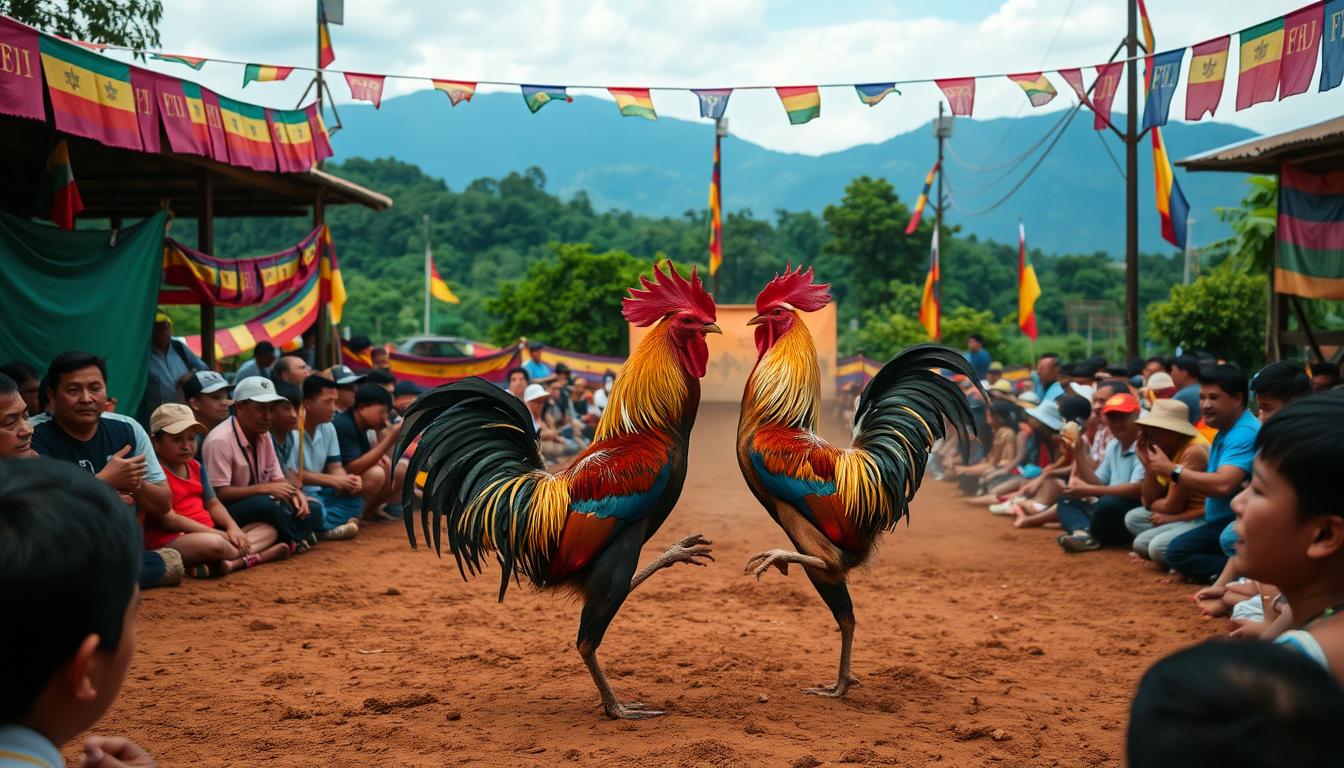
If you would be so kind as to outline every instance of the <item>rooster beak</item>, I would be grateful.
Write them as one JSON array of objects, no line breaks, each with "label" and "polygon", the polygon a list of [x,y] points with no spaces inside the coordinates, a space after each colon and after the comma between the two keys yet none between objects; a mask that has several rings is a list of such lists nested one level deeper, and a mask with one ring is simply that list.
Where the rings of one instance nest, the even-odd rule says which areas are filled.
[{"label": "rooster beak", "polygon": [[717,333],[721,334],[723,333],[720,327],[715,323],[711,322],[711,323],[706,324],[703,328],[704,333]]},{"label": "rooster beak", "polygon": [[767,321],[767,317],[762,314],[757,314],[747,322],[747,325],[759,325],[763,324]]}]

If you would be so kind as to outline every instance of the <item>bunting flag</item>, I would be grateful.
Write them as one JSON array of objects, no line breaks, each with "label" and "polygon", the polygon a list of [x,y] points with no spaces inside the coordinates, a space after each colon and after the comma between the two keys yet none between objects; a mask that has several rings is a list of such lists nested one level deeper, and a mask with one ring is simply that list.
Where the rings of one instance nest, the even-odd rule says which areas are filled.
[{"label": "bunting flag", "polygon": [[143,151],[158,154],[161,150],[160,123],[156,83],[162,76],[149,70],[137,67],[131,70],[131,81],[138,125]]},{"label": "bunting flag", "polygon": [[329,322],[333,325],[337,325],[342,321],[344,305],[348,297],[337,261],[336,254],[329,227],[322,225],[320,238],[323,248],[321,260],[322,288],[321,301],[328,307]]},{"label": "bunting flag", "polygon": [[431,294],[435,299],[446,303],[455,304],[459,304],[460,300],[452,291],[447,284],[441,277],[436,264],[431,255],[428,259],[430,272],[429,276],[430,290]]},{"label": "bunting flag", "polygon": [[1324,14],[1324,4],[1317,3],[1299,10],[1285,17],[1284,24],[1284,44],[1280,72],[1279,99],[1306,92],[1313,78],[1320,47]]},{"label": "bunting flag", "polygon": [[330,66],[336,59],[330,36],[325,9],[319,3],[319,23],[318,34],[319,56],[319,68],[324,69]]},{"label": "bunting flag", "polygon": [[883,362],[860,354],[848,357],[837,358],[835,365],[836,392],[844,392],[846,387],[853,386],[856,392],[861,391],[883,366]]},{"label": "bunting flag", "polygon": [[820,95],[817,86],[796,86],[794,87],[776,87],[775,89],[788,116],[791,125],[797,125],[804,124],[820,116]]},{"label": "bunting flag", "polygon": [[150,58],[161,61],[182,64],[196,70],[200,71],[208,60],[207,58],[203,58],[172,54],[151,54]]},{"label": "bunting flag", "polygon": [[905,234],[909,236],[915,232],[920,222],[923,212],[926,207],[932,184],[939,169],[939,163],[935,162],[934,166],[927,172],[922,190],[917,199],[914,210],[905,230]]},{"label": "bunting flag", "polygon": [[711,276],[715,275],[721,266],[723,258],[721,209],[721,164],[720,143],[721,139],[716,132],[714,154],[710,189],[709,194],[710,229],[709,240],[709,268]]},{"label": "bunting flag", "polygon": [[66,133],[93,139],[107,145],[138,150],[143,149],[130,79],[130,69],[127,65],[47,36],[40,36],[39,48],[46,85],[57,129]]},{"label": "bunting flag", "polygon": [[1323,92],[1339,86],[1344,77],[1344,0],[1329,0],[1324,9],[1323,31],[1321,49],[1321,74],[1319,90]]},{"label": "bunting flag", "polygon": [[1239,111],[1261,102],[1274,100],[1277,92],[1284,37],[1284,19],[1281,17],[1243,30],[1239,34],[1239,73],[1235,108]]},{"label": "bunting flag", "polygon": [[1094,130],[1104,130],[1110,123],[1110,118],[1115,94],[1118,87],[1125,62],[1112,62],[1095,67],[1097,78],[1093,85],[1091,105],[1094,113]]},{"label": "bunting flag", "polygon": [[265,256],[231,259],[220,258],[191,248],[171,238],[165,238],[163,253],[163,274],[158,303],[162,305],[187,305],[196,304],[235,308],[266,303],[297,290],[315,273],[319,272],[324,246],[323,227],[314,229],[296,245],[283,251]]},{"label": "bunting flag", "polygon": [[[1146,58],[1144,87],[1146,99],[1144,122],[1147,129],[1152,114],[1151,137],[1153,152],[1155,188],[1155,206],[1159,212],[1161,233],[1164,239],[1181,249],[1185,250],[1189,206],[1174,176],[1174,172],[1163,142],[1160,125],[1165,124],[1184,49]],[[1142,23],[1146,51],[1154,51],[1156,46],[1144,0],[1138,0],[1137,7]]]},{"label": "bunting flag", "polygon": [[1280,169],[1277,234],[1278,254],[1274,272],[1273,290],[1306,298],[1344,300],[1344,171],[1316,174],[1286,163]]},{"label": "bunting flag", "polygon": [[938,295],[940,278],[939,251],[939,230],[935,226],[931,242],[929,266],[922,293],[919,311],[919,321],[933,341],[939,341],[941,336],[941,323],[939,299]]},{"label": "bunting flag", "polygon": [[380,108],[381,99],[385,77],[381,75],[365,74],[346,72],[344,75],[353,99],[372,102],[376,109]]},{"label": "bunting flag", "polygon": [[470,101],[475,92],[477,83],[471,82],[435,79],[431,81],[434,88],[446,94],[450,100],[450,105],[454,107],[465,101]]},{"label": "bunting flag", "polygon": [[1147,58],[1145,70],[1145,85],[1147,92],[1144,108],[1142,130],[1164,125],[1168,122],[1170,106],[1178,84],[1181,65],[1183,60],[1185,48]]},{"label": "bunting flag", "polygon": [[[287,295],[273,307],[244,323],[217,330],[214,339],[216,359],[244,355],[251,352],[260,341],[269,341],[278,348],[284,348],[308,330],[316,321],[319,315],[322,283],[319,272],[315,271],[295,291]],[[200,335],[193,335],[185,338],[186,345],[197,354],[201,354],[202,342]]]},{"label": "bunting flag", "polygon": [[[520,365],[522,355],[518,346],[514,345],[488,355],[463,358],[434,358],[417,356],[393,351],[389,355],[389,366],[392,374],[400,381],[412,381],[428,390],[469,377],[479,377],[502,386],[507,382],[508,371]],[[344,358],[347,362],[359,359],[352,355]],[[361,369],[352,365],[355,370]]]},{"label": "bunting flag", "polygon": [[615,99],[621,115],[628,117],[639,117],[649,120],[656,120],[657,116],[651,97],[649,89],[631,88],[608,88],[608,90]]},{"label": "bunting flag", "polygon": [[1033,107],[1041,107],[1048,103],[1056,97],[1057,91],[1041,72],[1008,75],[1008,79],[1017,84],[1025,93]]},{"label": "bunting flag", "polygon": [[973,111],[975,92],[975,78],[942,79],[935,81],[945,96],[954,116],[971,116]]},{"label": "bunting flag", "polygon": [[1171,163],[1166,151],[1160,129],[1155,127],[1151,135],[1154,162],[1155,204],[1160,216],[1162,238],[1183,251],[1186,246],[1187,224],[1190,207],[1175,177]]},{"label": "bunting flag", "polygon": [[295,68],[256,64],[246,64],[242,83],[244,88],[252,82],[270,82],[286,80]]},{"label": "bunting flag", "polygon": [[1193,46],[1187,81],[1185,116],[1186,121],[1199,121],[1205,114],[1214,115],[1220,101],[1225,77],[1230,37],[1225,36]]},{"label": "bunting flag", "polygon": [[84,207],[73,173],[66,140],[60,139],[49,154],[45,168],[45,172],[39,185],[36,209],[38,215],[47,217],[60,228],[67,230],[74,229],[74,218]]},{"label": "bunting flag", "polygon": [[520,89],[528,109],[534,114],[547,104],[553,101],[572,102],[572,97],[568,96],[566,88],[562,86],[521,85]]},{"label": "bunting flag", "polygon": [[[207,145],[210,150],[209,156],[219,163],[230,163],[228,131],[224,127],[224,112],[219,105],[219,95],[208,88],[203,88],[194,83],[182,82],[182,91],[187,94],[187,101],[191,106],[191,117],[193,124],[197,119],[196,115],[198,111],[205,116],[205,132],[208,139]],[[233,160],[233,165],[246,165],[241,159]]]},{"label": "bunting flag", "polygon": [[1091,103],[1087,94],[1087,90],[1083,82],[1083,77],[1080,69],[1074,68],[1057,70],[1057,73],[1062,77],[1075,93],[1081,104],[1091,108]]},{"label": "bunting flag", "polygon": [[325,125],[315,102],[303,110],[308,118],[310,130],[313,138],[315,161],[319,163],[332,156],[333,152]]},{"label": "bunting flag", "polygon": [[42,121],[46,120],[40,65],[39,33],[35,30],[0,15],[0,76],[0,113]]},{"label": "bunting flag", "polygon": [[276,155],[271,140],[271,133],[264,108],[218,96],[229,155],[234,165],[240,165],[260,171],[277,171]]},{"label": "bunting flag", "polygon": [[1041,293],[1034,266],[1029,263],[1025,237],[1024,224],[1019,219],[1018,305],[1018,326],[1023,334],[1034,341],[1038,338],[1038,334],[1034,306]]},{"label": "bunting flag", "polygon": [[301,110],[268,110],[265,113],[275,152],[278,170],[291,173],[307,171],[315,165],[316,159],[312,133],[307,114]]},{"label": "bunting flag", "polygon": [[866,105],[870,107],[874,106],[881,102],[888,94],[895,92],[899,94],[896,90],[894,83],[883,83],[881,84],[859,84],[854,86],[859,99]]},{"label": "bunting flag", "polygon": [[692,91],[698,97],[701,117],[716,120],[723,117],[727,107],[729,99],[732,93],[732,89],[701,89]]},{"label": "bunting flag", "polygon": [[173,152],[209,157],[211,153],[210,146],[210,136],[203,104],[198,87],[192,83],[194,99],[188,98],[186,85],[183,81],[165,76],[154,79],[154,88],[160,120],[170,148]]}]

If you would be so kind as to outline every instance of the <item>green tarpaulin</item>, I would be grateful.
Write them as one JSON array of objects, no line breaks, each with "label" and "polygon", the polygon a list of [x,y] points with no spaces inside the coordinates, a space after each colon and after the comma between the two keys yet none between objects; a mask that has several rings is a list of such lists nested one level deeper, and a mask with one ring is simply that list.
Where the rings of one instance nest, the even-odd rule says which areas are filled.
[{"label": "green tarpaulin", "polygon": [[166,213],[160,212],[147,220],[119,230],[87,230],[67,231],[0,214],[0,361],[25,360],[42,373],[55,355],[68,350],[81,350],[106,358],[108,366],[109,392],[119,400],[119,412],[134,415],[144,390],[147,376],[150,339],[160,281]]}]

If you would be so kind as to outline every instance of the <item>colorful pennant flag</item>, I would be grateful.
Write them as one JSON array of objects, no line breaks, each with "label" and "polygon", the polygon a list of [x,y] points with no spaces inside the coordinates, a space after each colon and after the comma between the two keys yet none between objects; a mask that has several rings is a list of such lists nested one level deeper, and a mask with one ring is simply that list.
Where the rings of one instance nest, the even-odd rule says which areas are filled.
[{"label": "colorful pennant flag", "polygon": [[6,51],[7,55],[0,64],[0,113],[42,121],[46,120],[40,63],[39,35],[36,30],[0,16],[0,51]]},{"label": "colorful pennant flag", "polygon": [[236,101],[225,97],[218,97],[219,105],[230,158],[233,165],[239,165],[261,171],[277,171],[276,154],[271,141],[271,133],[266,117],[266,111],[261,107]]},{"label": "colorful pennant flag", "polygon": [[142,149],[129,66],[117,61],[43,35],[39,41],[43,72],[57,129],[66,133],[93,139],[107,145],[138,150]]},{"label": "colorful pennant flag", "polygon": [[895,88],[894,83],[883,83],[881,84],[859,84],[854,86],[859,99],[865,104],[870,107],[874,106],[881,102],[888,94],[895,92],[899,95]]},{"label": "colorful pennant flag", "polygon": [[1160,216],[1162,238],[1183,251],[1186,245],[1188,215],[1190,207],[1175,177],[1171,163],[1166,151],[1160,128],[1154,127],[1151,136],[1154,162],[1155,204]]},{"label": "colorful pennant flag", "polygon": [[345,77],[353,99],[372,102],[376,109],[380,108],[381,97],[385,79],[384,75],[365,74],[346,72]]},{"label": "colorful pennant flag", "polygon": [[447,303],[454,304],[459,304],[460,300],[452,291],[447,284],[441,277],[436,265],[431,255],[428,255],[428,260],[430,272],[429,277],[431,295],[437,300]]},{"label": "colorful pennant flag", "polygon": [[265,82],[284,81],[293,71],[293,67],[282,67],[258,64],[247,64],[244,71],[243,84],[244,89],[250,82]]},{"label": "colorful pennant flag", "polygon": [[1007,77],[1022,88],[1033,107],[1039,107],[1047,104],[1056,97],[1057,91],[1045,76],[1040,72],[1011,75]]},{"label": "colorful pennant flag", "polygon": [[347,300],[347,294],[339,267],[329,227],[324,225],[322,229],[321,240],[323,246],[321,264],[321,300],[328,305],[328,318],[333,325],[340,325],[343,315],[343,307]]},{"label": "colorful pennant flag", "polygon": [[1284,47],[1281,61],[1279,95],[1280,99],[1305,92],[1310,85],[1313,78],[1320,47],[1325,5],[1317,3],[1301,9],[1284,18]]},{"label": "colorful pennant flag", "polygon": [[36,209],[38,214],[49,218],[59,227],[66,230],[74,229],[74,218],[84,207],[74,178],[66,140],[60,139],[50,153],[46,162],[45,172],[39,185]]},{"label": "colorful pennant flag", "polygon": [[319,163],[332,156],[333,152],[325,125],[315,103],[310,105],[303,110],[306,114],[313,139],[315,161]]},{"label": "colorful pennant flag", "polygon": [[306,112],[299,110],[268,110],[266,116],[272,139],[279,171],[292,173],[307,171],[315,165],[316,161],[312,132]]},{"label": "colorful pennant flag", "polygon": [[196,89],[194,102],[188,99],[183,81],[165,76],[155,79],[154,88],[160,120],[172,152],[210,157],[210,138],[203,104]]},{"label": "colorful pennant flag", "polygon": [[336,58],[332,44],[325,9],[319,3],[319,25],[318,34],[319,56],[319,68],[324,69],[332,64]]},{"label": "colorful pennant flag", "polygon": [[[247,165],[244,161],[232,159],[231,143],[224,122],[224,116],[219,95],[208,89],[198,87],[199,97],[204,109],[206,127],[209,136],[210,156],[218,162],[239,165]],[[253,124],[253,134],[260,134],[265,124]]]},{"label": "colorful pennant flag", "polygon": [[[1149,127],[1150,114],[1155,122],[1151,126],[1151,139],[1153,151],[1155,190],[1155,206],[1159,212],[1161,232],[1164,239],[1181,249],[1185,249],[1189,206],[1174,176],[1174,172],[1163,142],[1160,125],[1165,123],[1184,51],[1183,50],[1147,57],[1145,64],[1145,128]],[[1156,47],[1144,0],[1138,0],[1137,6],[1142,23],[1146,51],[1153,51]],[[1161,92],[1164,88],[1168,91],[1164,97]],[[1160,123],[1156,122],[1160,112]]]},{"label": "colorful pennant flag", "polygon": [[1080,69],[1073,68],[1071,69],[1063,69],[1056,71],[1073,90],[1078,98],[1080,103],[1091,108],[1090,100],[1087,94],[1087,90],[1083,82],[1083,77]]},{"label": "colorful pennant flag", "polygon": [[150,58],[156,60],[181,64],[198,71],[202,69],[208,59],[181,55],[169,54],[151,54]]},{"label": "colorful pennant flag", "polygon": [[727,107],[729,99],[732,93],[732,89],[703,89],[691,91],[699,98],[700,114],[702,118],[717,119],[722,118]]},{"label": "colorful pennant flag", "polygon": [[1037,325],[1034,310],[1034,305],[1042,292],[1033,266],[1028,261],[1024,224],[1019,218],[1018,312],[1018,325],[1023,335],[1035,341],[1038,337]]},{"label": "colorful pennant flag", "polygon": [[925,329],[931,340],[939,341],[941,336],[941,324],[939,296],[940,269],[939,258],[939,232],[936,226],[932,235],[929,266],[922,293],[919,311],[919,322]]},{"label": "colorful pennant flag", "polygon": [[795,125],[804,124],[820,116],[820,95],[817,86],[797,86],[795,87],[776,87],[775,89],[788,116],[790,124]]},{"label": "colorful pennant flag", "polygon": [[528,85],[521,85],[520,88],[527,107],[534,114],[547,104],[553,101],[572,102],[572,98],[567,94],[566,87],[558,86]]},{"label": "colorful pennant flag", "polygon": [[915,232],[920,222],[923,212],[926,207],[932,184],[939,169],[939,163],[935,162],[934,166],[930,170],[926,176],[922,190],[918,197],[912,216],[905,230],[907,237]]},{"label": "colorful pennant flag", "polygon": [[709,268],[711,276],[716,274],[722,263],[723,257],[722,237],[721,194],[721,161],[720,146],[721,138],[716,131],[713,165],[709,197],[710,225],[709,248]]},{"label": "colorful pennant flag", "polygon": [[651,97],[649,89],[631,88],[607,88],[615,99],[621,115],[629,117],[639,117],[649,120],[656,120],[657,116]]},{"label": "colorful pennant flag", "polygon": [[1243,30],[1239,34],[1239,74],[1235,109],[1239,111],[1261,102],[1274,100],[1277,92],[1284,38],[1284,19],[1281,17]]},{"label": "colorful pennant flag", "polygon": [[1185,117],[1186,121],[1199,121],[1205,114],[1214,115],[1220,101],[1226,69],[1230,36],[1224,36],[1194,46],[1187,78],[1187,87]]},{"label": "colorful pennant flag", "polygon": [[1278,239],[1278,254],[1274,271],[1274,290],[1308,298],[1344,300],[1344,279],[1339,265],[1344,264],[1344,172],[1337,171],[1323,174],[1315,174],[1290,164],[1283,164],[1280,173],[1277,235]]},{"label": "colorful pennant flag", "polygon": [[143,151],[156,154],[161,151],[160,126],[158,103],[156,92],[156,83],[159,78],[166,77],[147,69],[136,67],[131,70],[131,82]]},{"label": "colorful pennant flag", "polygon": [[1179,74],[1185,51],[1184,48],[1147,58],[1145,70],[1145,86],[1147,93],[1144,108],[1142,130],[1164,125],[1168,122],[1170,106],[1179,81]]},{"label": "colorful pennant flag", "polygon": [[1329,0],[1324,9],[1322,53],[1321,51],[1321,74],[1319,90],[1323,92],[1339,86],[1344,77],[1344,0]]},{"label": "colorful pennant flag", "polygon": [[1094,130],[1104,130],[1110,123],[1110,118],[1115,94],[1118,89],[1121,75],[1123,70],[1124,62],[1112,62],[1095,67],[1097,78],[1094,82],[1092,90],[1092,107],[1094,114]]},{"label": "colorful pennant flag", "polygon": [[470,101],[475,92],[477,84],[473,82],[442,80],[434,79],[432,83],[434,88],[446,94],[450,100],[450,105],[454,107],[465,101]]},{"label": "colorful pennant flag", "polygon": [[945,95],[954,116],[972,116],[975,93],[975,78],[938,79],[935,82]]}]

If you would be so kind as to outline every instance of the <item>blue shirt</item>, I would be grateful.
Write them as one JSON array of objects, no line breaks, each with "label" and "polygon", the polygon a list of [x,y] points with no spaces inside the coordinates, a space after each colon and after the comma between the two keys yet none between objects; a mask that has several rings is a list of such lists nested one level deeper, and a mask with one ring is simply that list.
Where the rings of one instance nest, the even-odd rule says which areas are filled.
[{"label": "blue shirt", "polygon": [[551,376],[553,372],[551,367],[542,362],[529,359],[522,366],[529,376],[530,380],[534,381]]},{"label": "blue shirt", "polygon": [[1062,386],[1058,380],[1046,388],[1040,399],[1041,404],[1055,400],[1065,394]]},{"label": "blue shirt", "polygon": [[1191,424],[1197,424],[1201,417],[1200,401],[1200,386],[1197,384],[1191,384],[1177,392],[1172,399],[1185,403],[1189,410],[1189,420]]},{"label": "blue shirt", "polygon": [[35,731],[17,724],[0,725],[0,766],[45,766],[49,768],[63,768],[66,764],[59,751],[46,737]]},{"label": "blue shirt", "polygon": [[990,353],[983,348],[977,351],[968,351],[963,354],[975,372],[976,378],[982,380],[986,378],[992,361]]},{"label": "blue shirt", "polygon": [[1144,477],[1144,469],[1136,454],[1137,440],[1127,448],[1123,447],[1119,439],[1111,439],[1107,446],[1101,462],[1094,471],[1100,484],[1104,486],[1115,486],[1141,482]]},{"label": "blue shirt", "polygon": [[[1212,443],[1208,464],[1208,472],[1216,472],[1220,467],[1230,465],[1239,468],[1249,476],[1251,472],[1255,451],[1255,442],[1261,423],[1248,411],[1244,411],[1235,424],[1230,428],[1219,432]],[[1205,520],[1211,522],[1229,519],[1235,516],[1229,504],[1238,491],[1234,491],[1230,496],[1219,498],[1211,494],[1206,497]]]},{"label": "blue shirt", "polygon": [[161,352],[150,347],[148,361],[148,374],[142,407],[143,418],[147,423],[149,415],[160,405],[169,402],[185,403],[177,382],[188,373],[207,369],[206,364],[179,339],[172,338],[167,351]]}]

